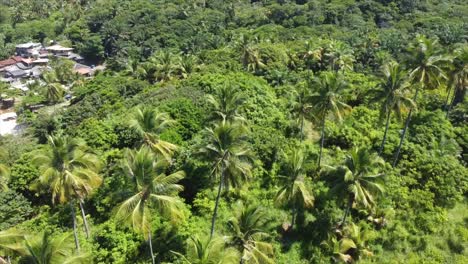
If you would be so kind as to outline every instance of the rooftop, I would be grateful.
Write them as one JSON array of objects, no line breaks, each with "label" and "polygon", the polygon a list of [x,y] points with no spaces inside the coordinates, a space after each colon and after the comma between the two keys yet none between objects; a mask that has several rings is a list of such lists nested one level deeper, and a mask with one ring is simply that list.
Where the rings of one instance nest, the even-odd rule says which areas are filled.
[{"label": "rooftop", "polygon": [[29,49],[35,47],[39,47],[43,44],[39,43],[30,42],[26,43],[16,45],[16,48],[27,49]]},{"label": "rooftop", "polygon": [[64,47],[60,45],[56,44],[57,45],[53,45],[46,48],[46,50],[53,51],[71,51],[74,49],[72,48]]},{"label": "rooftop", "polygon": [[14,56],[10,58],[5,60],[0,61],[0,68],[1,68],[15,64],[18,62],[20,62],[24,59],[22,57],[18,56]]}]

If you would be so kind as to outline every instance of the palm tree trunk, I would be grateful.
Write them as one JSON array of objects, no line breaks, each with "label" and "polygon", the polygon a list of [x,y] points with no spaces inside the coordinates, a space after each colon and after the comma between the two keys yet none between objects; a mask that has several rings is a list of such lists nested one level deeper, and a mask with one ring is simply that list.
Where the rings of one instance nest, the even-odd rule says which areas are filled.
[{"label": "palm tree trunk", "polygon": [[[448,106],[447,110],[446,117],[448,117],[450,111],[457,103],[462,102],[463,102],[464,96],[465,96],[464,91],[459,92],[458,90],[455,90],[450,104]],[[459,98],[462,98],[457,100],[457,94]]]},{"label": "palm tree trunk", "polygon": [[76,248],[79,252],[80,249],[80,246],[78,238],[77,229],[77,223],[75,209],[73,203],[74,202],[70,202],[71,212],[72,212],[73,224],[73,231],[75,244]]},{"label": "palm tree trunk", "polygon": [[346,219],[350,212],[352,206],[353,200],[352,196],[351,195],[348,199],[348,202],[347,207],[345,211],[345,213],[342,219],[340,226],[343,227],[344,227],[344,226]]},{"label": "palm tree trunk", "polygon": [[319,153],[318,164],[318,169],[320,169],[322,155],[324,143],[325,135],[325,119],[326,115],[325,114],[322,121],[321,138],[320,149]]},{"label": "palm tree trunk", "polygon": [[149,231],[148,245],[149,244],[150,251],[152,262],[152,264],[155,264],[155,258],[153,250],[152,242],[151,229]]},{"label": "palm tree trunk", "polygon": [[86,237],[88,240],[90,235],[89,228],[87,220],[85,213],[84,207],[83,205],[83,201],[81,200],[79,200],[79,203],[82,216],[84,224],[85,234],[86,232]]},{"label": "palm tree trunk", "polygon": [[383,151],[384,147],[384,146],[386,142],[387,135],[390,121],[391,111],[388,111],[387,117],[386,120],[386,125],[384,134],[381,145],[379,151],[379,155],[381,155]]},{"label": "palm tree trunk", "polygon": [[450,96],[452,89],[452,85],[450,85],[447,95],[445,102],[444,109],[446,110],[447,114],[448,117],[449,107],[449,102]]},{"label": "palm tree trunk", "polygon": [[[411,119],[413,108],[411,108],[409,112],[405,122],[405,126],[401,136],[400,139],[399,145],[395,154],[394,159],[392,166],[393,167],[395,167],[398,160],[402,145],[403,145],[404,139]],[[416,102],[417,96],[420,88],[419,86],[416,90],[415,95],[413,99],[414,102]]]},{"label": "palm tree trunk", "polygon": [[304,141],[304,137],[305,139],[304,134],[304,116],[302,113],[301,120],[300,130],[301,136],[301,141]]},{"label": "palm tree trunk", "polygon": [[224,178],[224,166],[222,166],[222,169],[220,181],[217,194],[214,210],[212,218],[211,225],[210,238],[212,238],[213,237],[215,224],[219,203],[221,192],[223,182]]},{"label": "palm tree trunk", "polygon": [[292,207],[292,212],[291,227],[290,226],[291,232],[295,223],[296,215],[296,209],[294,204]]}]

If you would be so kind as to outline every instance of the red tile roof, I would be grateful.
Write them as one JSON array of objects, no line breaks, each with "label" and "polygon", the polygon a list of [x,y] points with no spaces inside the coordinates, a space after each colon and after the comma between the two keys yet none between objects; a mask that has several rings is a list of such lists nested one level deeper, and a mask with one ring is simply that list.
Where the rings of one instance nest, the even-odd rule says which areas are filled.
[{"label": "red tile roof", "polygon": [[14,56],[10,58],[5,60],[0,61],[0,68],[1,68],[15,64],[18,62],[24,61],[23,60],[23,58],[19,56]]},{"label": "red tile roof", "polygon": [[81,75],[87,75],[91,73],[92,71],[92,69],[88,68],[90,69],[86,68],[78,68],[80,69],[75,69],[75,73],[76,72]]}]

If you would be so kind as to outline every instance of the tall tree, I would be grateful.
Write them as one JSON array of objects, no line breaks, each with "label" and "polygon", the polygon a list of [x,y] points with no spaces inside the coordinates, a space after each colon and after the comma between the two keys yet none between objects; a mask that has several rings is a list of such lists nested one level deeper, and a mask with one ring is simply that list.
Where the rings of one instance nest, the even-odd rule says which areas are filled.
[{"label": "tall tree", "polygon": [[306,118],[308,118],[309,113],[312,107],[309,102],[310,98],[310,88],[303,85],[300,85],[294,90],[295,94],[295,99],[292,104],[293,115],[298,123],[299,124],[300,136],[301,140],[303,141],[305,137],[304,128]]},{"label": "tall tree", "polygon": [[263,208],[256,205],[244,206],[242,202],[239,202],[234,205],[233,216],[228,221],[228,229],[231,234],[231,243],[240,251],[242,256],[241,263],[250,264],[266,264],[275,263],[274,258],[274,254],[272,245],[264,240],[268,235],[267,227],[269,219],[267,218]]},{"label": "tall tree", "polygon": [[[20,254],[24,252],[23,247],[23,243],[25,238],[24,233],[18,230],[14,229],[7,229],[9,230],[0,231],[0,264],[7,263],[12,263],[8,260],[9,256]],[[3,257],[7,257],[6,261]]]},{"label": "tall tree", "polygon": [[305,173],[304,168],[305,163],[303,150],[300,148],[296,148],[291,154],[286,157],[284,176],[280,176],[281,180],[281,186],[276,196],[276,203],[280,205],[287,205],[292,211],[291,229],[293,228],[298,211],[303,208],[312,208],[314,201],[314,196],[309,192],[308,187],[305,181],[307,176]]},{"label": "tall tree", "polygon": [[8,166],[5,162],[1,162],[6,160],[7,154],[6,150],[4,148],[0,147],[0,191],[2,191],[8,189],[7,182],[9,177],[10,171]]},{"label": "tall tree", "polygon": [[344,228],[343,232],[339,232],[335,235],[331,237],[327,244],[332,251],[333,257],[331,258],[336,262],[352,263],[359,260],[363,257],[369,257],[374,255],[367,244],[370,237],[371,232],[360,227],[354,223],[350,223]]},{"label": "tall tree", "polygon": [[[410,80],[416,87],[416,88],[413,100],[416,104],[420,90],[438,88],[441,84],[442,80],[447,78],[446,77],[442,66],[447,66],[448,61],[448,57],[443,55],[442,51],[436,40],[431,40],[423,36],[418,36],[408,49],[409,52],[408,57],[408,64],[411,70],[409,76]],[[406,119],[404,128],[400,138],[400,142],[394,157],[393,166],[395,166],[398,160],[401,149],[411,118],[414,108],[411,108]]]},{"label": "tall tree", "polygon": [[59,81],[55,73],[51,71],[50,71],[43,74],[42,78],[45,84],[44,85],[46,89],[46,98],[49,103],[54,104],[60,102],[63,98],[65,91],[62,84]]},{"label": "tall tree", "polygon": [[242,35],[239,40],[237,44],[237,47],[241,54],[241,61],[244,67],[249,71],[256,72],[266,66],[262,60],[260,53],[260,52],[252,40],[252,38],[245,35]]},{"label": "tall tree", "polygon": [[379,156],[382,152],[385,145],[392,112],[394,113],[398,119],[401,119],[402,113],[408,109],[415,106],[413,101],[408,94],[410,85],[407,80],[407,72],[403,70],[399,64],[395,62],[390,62],[382,67],[382,78],[375,95],[374,100],[381,103],[380,116],[380,120],[385,119],[385,129],[383,138],[379,150]]},{"label": "tall tree", "polygon": [[219,180],[216,200],[212,219],[210,236],[213,237],[218,207],[222,189],[227,189],[230,187],[239,188],[251,175],[250,152],[246,145],[246,129],[242,125],[236,124],[232,124],[228,122],[222,122],[215,125],[214,128],[206,128],[206,145],[200,149],[201,153],[212,162],[211,176]]},{"label": "tall tree", "polygon": [[318,120],[319,120],[321,129],[320,146],[320,151],[318,161],[318,167],[320,167],[325,137],[326,121],[327,117],[334,117],[338,122],[342,120],[345,113],[352,108],[344,102],[342,96],[348,86],[344,79],[343,75],[339,73],[325,72],[320,75],[320,77],[315,79],[312,86],[312,93],[310,97],[310,103],[312,106],[312,110]]},{"label": "tall tree", "polygon": [[166,173],[169,165],[168,161],[160,158],[156,155],[148,148],[144,146],[137,150],[126,150],[122,166],[124,173],[135,181],[134,194],[117,207],[116,216],[117,219],[131,225],[135,231],[143,235],[149,245],[152,263],[156,263],[152,245],[151,214],[152,210],[156,210],[161,215],[170,219],[175,223],[184,218],[183,209],[183,202],[177,197],[177,193],[183,190],[183,187],[176,183],[184,178],[184,172],[180,171],[167,175]]},{"label": "tall tree", "polygon": [[343,42],[334,40],[330,40],[325,46],[323,55],[321,59],[327,61],[328,66],[330,70],[335,71],[343,70],[341,71],[349,70],[353,70],[353,64],[355,60],[353,55],[353,51],[348,47]]},{"label": "tall tree", "polygon": [[361,205],[365,208],[371,208],[375,203],[375,195],[384,191],[382,181],[384,174],[380,172],[381,169],[384,164],[384,160],[374,153],[370,153],[367,149],[354,147],[347,155],[343,164],[333,167],[327,166],[328,172],[332,177],[333,187],[331,191],[338,194],[341,197],[346,197],[346,208],[341,222],[341,226],[344,226],[347,217],[354,204]]},{"label": "tall tree", "polygon": [[205,237],[201,239],[197,236],[191,236],[187,241],[186,251],[185,255],[178,253],[172,252],[183,259],[183,263],[190,264],[238,264],[240,260],[240,255],[238,251],[232,247],[228,247],[225,242],[223,238],[219,237],[212,237],[214,238]]},{"label": "tall tree", "polygon": [[[455,55],[452,62],[452,66],[448,73],[449,80],[448,85],[448,89],[445,107],[448,116],[450,109],[457,104],[465,100],[468,84],[468,45],[465,45],[461,48],[454,51]],[[450,100],[452,90],[454,91],[453,94],[452,99]]]},{"label": "tall tree", "polygon": [[190,74],[194,72],[199,68],[198,64],[199,62],[196,56],[192,55],[188,54],[190,55],[183,55],[179,56],[179,63],[178,67],[179,75],[184,78],[187,78]]},{"label": "tall tree", "polygon": [[36,236],[26,236],[24,248],[22,256],[20,260],[21,263],[42,264],[85,264],[90,262],[90,255],[88,254],[74,252],[72,238],[70,234],[61,234],[53,238],[48,232],[44,232],[42,235]]},{"label": "tall tree", "polygon": [[159,112],[155,109],[151,108],[137,108],[130,119],[129,124],[132,129],[139,135],[140,139],[139,146],[146,145],[155,153],[162,156],[167,160],[170,161],[173,154],[177,149],[176,145],[160,139],[160,134],[174,123],[167,113]]},{"label": "tall tree", "polygon": [[236,122],[234,121],[244,122],[245,120],[243,116],[239,112],[246,99],[242,94],[239,89],[234,87],[230,85],[225,85],[217,88],[214,95],[207,95],[207,102],[212,106],[212,110],[210,120],[220,122]]},{"label": "tall tree", "polygon": [[84,199],[102,184],[102,178],[99,173],[101,163],[97,156],[92,153],[83,140],[74,138],[67,136],[55,135],[57,136],[48,136],[48,146],[34,154],[33,161],[38,167],[41,173],[38,180],[33,187],[37,188],[46,187],[52,195],[52,201],[55,205],[56,201],[61,204],[69,203],[71,208],[76,247],[79,248],[79,244],[76,227],[76,216],[74,207],[75,200],[79,203],[81,210],[87,237],[89,237],[89,230],[83,205]]},{"label": "tall tree", "polygon": [[163,51],[153,55],[148,62],[152,63],[155,69],[154,76],[157,81],[162,82],[166,82],[172,79],[175,72],[177,71],[178,65],[176,64],[174,55],[168,51]]}]

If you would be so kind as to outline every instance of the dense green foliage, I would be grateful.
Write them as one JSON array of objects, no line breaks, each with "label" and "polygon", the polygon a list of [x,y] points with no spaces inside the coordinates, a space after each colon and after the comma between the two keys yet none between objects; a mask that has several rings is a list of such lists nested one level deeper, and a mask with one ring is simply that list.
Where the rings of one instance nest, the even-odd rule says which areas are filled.
[{"label": "dense green foliage", "polygon": [[[194,0],[84,0],[78,1],[0,0],[0,60],[13,55],[15,43],[36,41],[46,44],[51,40],[71,46],[91,64],[105,64],[107,69],[86,80],[73,75],[69,61],[56,60],[42,77],[43,84],[30,84],[30,91],[16,96],[22,99],[16,110],[27,129],[20,135],[0,137],[0,262],[23,263],[306,263],[356,262],[365,263],[468,263],[468,101],[465,94],[468,86],[468,5],[462,0],[387,0]],[[47,105],[34,113],[29,107],[40,102]],[[69,103],[62,103],[65,92],[73,95]]]}]

